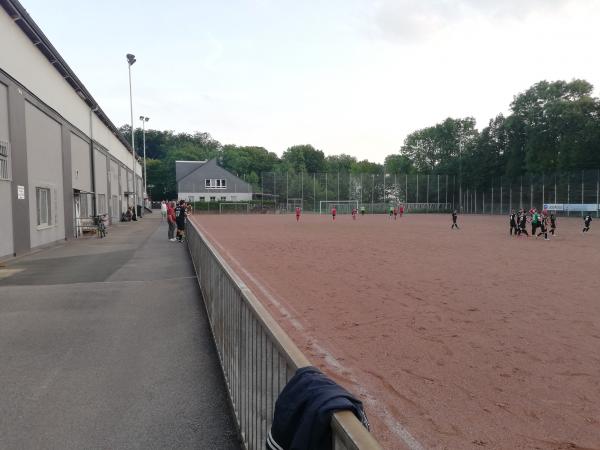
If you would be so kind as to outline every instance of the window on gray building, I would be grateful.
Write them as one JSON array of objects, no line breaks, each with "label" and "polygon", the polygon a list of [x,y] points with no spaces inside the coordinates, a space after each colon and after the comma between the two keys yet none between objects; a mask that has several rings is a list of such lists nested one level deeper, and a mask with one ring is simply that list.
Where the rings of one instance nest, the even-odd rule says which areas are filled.
[{"label": "window on gray building", "polygon": [[50,226],[50,190],[46,188],[36,188],[36,194],[37,216],[37,226]]},{"label": "window on gray building", "polygon": [[97,206],[98,212],[97,210],[98,215],[106,214],[107,213],[106,202],[106,195],[104,194],[98,194],[97,202]]},{"label": "window on gray building", "polygon": [[226,196],[221,196],[221,201],[226,201]]},{"label": "window on gray building", "polygon": [[200,202],[204,202],[205,201],[205,197],[204,196],[200,196],[199,199]]},{"label": "window on gray building", "polygon": [[205,188],[212,189],[224,189],[227,187],[226,184],[226,180],[224,179],[205,179]]},{"label": "window on gray building", "polygon": [[0,180],[10,180],[9,151],[9,143],[5,141],[0,141]]},{"label": "window on gray building", "polygon": [[210,198],[211,203],[212,202],[216,201],[216,197],[212,196]]}]

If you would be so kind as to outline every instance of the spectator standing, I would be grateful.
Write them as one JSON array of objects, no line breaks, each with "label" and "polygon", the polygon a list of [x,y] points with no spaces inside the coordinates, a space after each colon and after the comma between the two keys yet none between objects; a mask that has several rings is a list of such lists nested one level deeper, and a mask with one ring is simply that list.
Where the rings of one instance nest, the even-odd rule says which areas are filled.
[{"label": "spectator standing", "polygon": [[167,206],[166,201],[163,200],[161,203],[161,222],[165,220],[167,215]]},{"label": "spectator standing", "polygon": [[175,242],[175,236],[176,220],[174,208],[175,206],[174,202],[170,202],[167,207],[168,234],[168,238],[171,242]]}]

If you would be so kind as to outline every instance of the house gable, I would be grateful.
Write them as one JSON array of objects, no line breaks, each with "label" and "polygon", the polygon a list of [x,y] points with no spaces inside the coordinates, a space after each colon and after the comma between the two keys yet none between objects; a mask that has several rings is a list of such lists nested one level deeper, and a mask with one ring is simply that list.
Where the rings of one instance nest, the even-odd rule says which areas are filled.
[{"label": "house gable", "polygon": [[[197,167],[182,177],[178,178],[177,185],[179,193],[194,193],[203,194],[209,196],[219,196],[226,193],[252,193],[252,186],[240,178],[218,165],[215,158]],[[206,188],[205,180],[217,179],[226,181],[226,188]]]}]

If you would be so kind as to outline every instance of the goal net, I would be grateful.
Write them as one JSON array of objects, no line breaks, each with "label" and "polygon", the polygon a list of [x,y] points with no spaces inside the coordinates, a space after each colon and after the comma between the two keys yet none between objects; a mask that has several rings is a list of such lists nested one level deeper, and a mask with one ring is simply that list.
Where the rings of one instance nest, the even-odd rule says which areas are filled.
[{"label": "goal net", "polygon": [[358,200],[341,200],[337,201],[320,201],[319,206],[319,214],[329,214],[332,208],[335,206],[338,214],[350,214],[353,208],[356,208],[358,211]]},{"label": "goal net", "polygon": [[219,214],[244,214],[249,213],[250,209],[250,203],[243,203],[228,202],[224,203],[219,203]]}]

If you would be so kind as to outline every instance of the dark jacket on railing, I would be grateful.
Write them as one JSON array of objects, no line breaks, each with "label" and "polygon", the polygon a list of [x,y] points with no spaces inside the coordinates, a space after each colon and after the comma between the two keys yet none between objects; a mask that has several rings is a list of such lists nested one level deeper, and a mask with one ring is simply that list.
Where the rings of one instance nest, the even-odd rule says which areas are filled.
[{"label": "dark jacket on railing", "polygon": [[327,377],[315,367],[310,366],[298,369],[280,394],[276,402],[271,430],[267,439],[267,449],[274,450],[326,450],[332,448],[331,420],[333,415],[336,411],[351,410],[368,430],[368,422],[364,412],[362,403],[346,390]]}]

